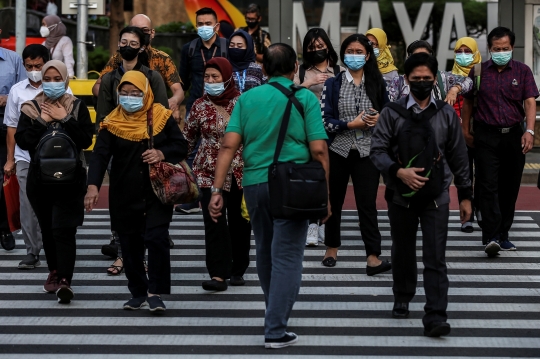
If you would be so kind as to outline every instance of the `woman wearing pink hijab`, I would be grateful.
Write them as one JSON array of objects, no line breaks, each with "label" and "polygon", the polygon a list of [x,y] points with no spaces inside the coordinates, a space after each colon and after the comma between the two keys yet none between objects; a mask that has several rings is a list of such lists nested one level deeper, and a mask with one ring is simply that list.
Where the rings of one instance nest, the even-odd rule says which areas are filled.
[{"label": "woman wearing pink hijab", "polygon": [[73,56],[73,44],[70,38],[66,36],[66,28],[59,17],[55,15],[49,15],[43,18],[40,30],[41,35],[47,39],[42,43],[49,51],[51,54],[51,59],[63,62],[66,66],[68,71],[68,75],[70,78],[74,77],[74,64],[75,62]]}]

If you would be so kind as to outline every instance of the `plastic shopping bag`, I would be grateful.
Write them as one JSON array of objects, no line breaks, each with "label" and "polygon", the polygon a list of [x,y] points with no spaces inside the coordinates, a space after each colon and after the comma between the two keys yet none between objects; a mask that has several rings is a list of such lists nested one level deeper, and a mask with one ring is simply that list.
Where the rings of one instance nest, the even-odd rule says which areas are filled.
[{"label": "plastic shopping bag", "polygon": [[19,184],[16,175],[4,175],[3,187],[6,205],[8,221],[11,232],[21,229],[20,215]]}]

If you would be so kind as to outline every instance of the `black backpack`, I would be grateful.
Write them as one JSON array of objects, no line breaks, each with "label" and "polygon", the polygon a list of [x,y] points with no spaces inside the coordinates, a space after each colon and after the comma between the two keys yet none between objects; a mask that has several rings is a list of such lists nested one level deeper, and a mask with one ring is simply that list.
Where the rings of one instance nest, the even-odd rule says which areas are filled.
[{"label": "black backpack", "polygon": [[[228,57],[228,52],[227,39],[218,36],[218,41],[220,41],[220,51],[221,57],[226,58]],[[189,58],[193,57],[195,50],[196,47],[198,43],[202,39],[199,38],[192,40],[188,49],[188,54]]]},{"label": "black backpack", "polygon": [[[40,183],[44,185],[67,184],[73,184],[78,180],[80,171],[83,165],[80,154],[73,140],[72,140],[61,122],[53,121],[48,124],[47,129],[41,138],[36,148],[33,160],[33,165],[35,169]],[[77,99],[74,104],[71,114],[75,113],[80,105],[81,100]],[[42,112],[36,100],[32,100],[39,112]]]},{"label": "black backpack", "polygon": [[441,109],[447,104],[444,101],[436,100],[437,107],[430,106],[419,114],[414,113],[413,109],[408,109],[392,101],[385,105],[397,112],[406,119],[396,139],[395,144],[397,144],[398,154],[397,162],[404,168],[424,168],[423,172],[417,174],[430,179],[419,191],[414,191],[401,181],[397,181],[397,190],[400,195],[406,198],[417,200],[425,200],[429,201],[433,200],[442,193],[444,184],[444,165],[442,159],[443,157],[439,150],[433,129],[430,123],[430,119]]}]

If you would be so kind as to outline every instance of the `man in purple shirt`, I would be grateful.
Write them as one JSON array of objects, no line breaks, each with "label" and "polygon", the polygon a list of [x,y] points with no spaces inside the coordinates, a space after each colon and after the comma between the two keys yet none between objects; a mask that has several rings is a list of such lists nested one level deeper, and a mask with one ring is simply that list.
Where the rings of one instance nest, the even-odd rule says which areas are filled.
[{"label": "man in purple shirt", "polygon": [[[466,94],[462,113],[462,130],[468,146],[476,148],[476,183],[475,190],[482,222],[482,239],[487,255],[494,258],[500,250],[517,250],[509,240],[508,234],[512,224],[525,161],[525,154],[531,150],[533,146],[536,111],[536,98],[539,94],[532,72],[528,66],[511,58],[516,36],[509,28],[497,27],[488,34],[488,44],[492,59],[481,64],[481,72],[479,80],[472,69],[469,74],[478,91],[472,91]],[[470,130],[470,121],[474,114],[474,135]],[[524,130],[523,118],[527,124]]]}]

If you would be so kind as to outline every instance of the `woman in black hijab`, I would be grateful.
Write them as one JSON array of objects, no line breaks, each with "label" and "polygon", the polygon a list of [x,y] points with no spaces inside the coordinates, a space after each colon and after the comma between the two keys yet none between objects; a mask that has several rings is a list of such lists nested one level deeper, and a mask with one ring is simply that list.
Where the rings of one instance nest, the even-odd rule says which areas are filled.
[{"label": "woman in black hijab", "polygon": [[233,68],[233,77],[240,92],[242,93],[250,89],[265,83],[267,79],[263,74],[261,66],[255,62],[256,56],[254,49],[254,45],[252,37],[246,32],[242,30],[238,30],[232,34],[229,40],[229,48],[228,50],[229,60]]}]

